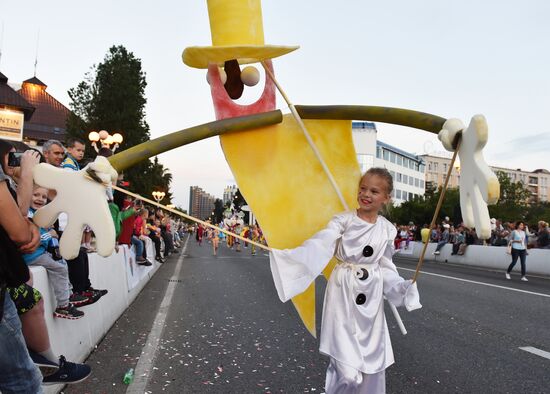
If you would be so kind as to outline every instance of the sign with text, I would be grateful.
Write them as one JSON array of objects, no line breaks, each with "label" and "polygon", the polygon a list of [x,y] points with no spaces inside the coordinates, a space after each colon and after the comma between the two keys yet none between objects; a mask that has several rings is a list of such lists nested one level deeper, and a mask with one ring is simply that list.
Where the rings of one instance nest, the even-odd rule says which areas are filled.
[{"label": "sign with text", "polygon": [[0,109],[0,138],[3,139],[17,141],[22,141],[23,137],[24,114],[22,112],[4,109]]}]

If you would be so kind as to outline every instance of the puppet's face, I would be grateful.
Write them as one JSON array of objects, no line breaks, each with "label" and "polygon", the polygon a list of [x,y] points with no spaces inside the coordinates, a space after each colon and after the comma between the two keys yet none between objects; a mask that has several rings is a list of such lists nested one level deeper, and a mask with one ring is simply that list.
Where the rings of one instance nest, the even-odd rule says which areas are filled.
[{"label": "puppet's face", "polygon": [[[223,69],[214,64],[210,64],[208,68],[207,80],[210,85],[212,98],[217,119],[223,119],[270,111],[275,109],[275,86],[273,82],[270,78],[265,78],[265,85],[261,96],[257,101],[249,105],[241,105],[233,102],[241,97],[246,86],[253,86],[259,83],[260,78],[258,70],[252,66],[247,66],[241,70],[239,63],[236,60],[226,61]],[[273,67],[270,60],[266,60],[265,63],[273,73]]]}]

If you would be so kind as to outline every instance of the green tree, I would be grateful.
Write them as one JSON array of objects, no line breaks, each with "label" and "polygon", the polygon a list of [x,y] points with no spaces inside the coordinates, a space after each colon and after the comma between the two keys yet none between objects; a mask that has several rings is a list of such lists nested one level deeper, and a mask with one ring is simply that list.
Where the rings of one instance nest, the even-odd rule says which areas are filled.
[{"label": "green tree", "polygon": [[490,216],[506,221],[515,221],[520,219],[525,220],[530,207],[528,205],[531,194],[524,186],[521,182],[512,182],[506,173],[501,171],[497,171],[496,174],[500,184],[500,198],[496,205],[489,206]]},{"label": "green tree", "polygon": [[[87,141],[87,136],[90,131],[108,130],[111,134],[118,132],[123,135],[124,141],[118,149],[121,151],[146,141],[150,138],[149,127],[145,119],[145,89],[147,85],[145,75],[141,67],[141,60],[137,58],[123,46],[112,46],[102,62],[92,66],[89,72],[85,74],[84,80],[69,91],[71,113],[67,121],[67,133],[71,136],[77,137]],[[156,160],[146,160],[129,169],[125,173],[125,179],[130,182],[130,188],[134,191],[150,198],[152,190],[159,190],[167,193],[163,203],[170,203],[171,197],[169,190],[172,177],[166,168]],[[87,148],[87,154],[91,156],[96,154],[89,144]]]},{"label": "green tree", "polygon": [[[415,197],[411,200],[403,202],[399,207],[394,207],[390,209],[390,220],[402,224],[406,224],[411,221],[420,226],[431,223],[442,189],[440,188],[428,195]],[[453,188],[447,190],[436,222],[441,222],[444,217],[448,216],[456,224],[462,222],[460,207],[459,189]]]},{"label": "green tree", "polygon": [[223,219],[223,215],[225,208],[222,200],[220,199],[216,199],[214,203],[214,217],[215,223],[219,223],[224,220]]}]

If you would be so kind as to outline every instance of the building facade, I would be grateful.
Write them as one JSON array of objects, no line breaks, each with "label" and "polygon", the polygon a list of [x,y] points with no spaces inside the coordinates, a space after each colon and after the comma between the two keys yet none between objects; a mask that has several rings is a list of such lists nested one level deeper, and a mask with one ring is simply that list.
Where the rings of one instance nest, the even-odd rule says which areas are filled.
[{"label": "building facade", "polygon": [[392,193],[392,198],[394,205],[398,206],[405,201],[409,201],[416,197],[424,195],[425,189],[425,177],[424,160],[419,156],[409,153],[378,140],[376,126],[373,122],[352,122],[352,134],[359,164],[362,174],[372,167],[380,167],[388,169],[394,180],[394,189]]},{"label": "building facade", "polygon": [[211,217],[214,209],[215,197],[207,193],[201,188],[197,186],[190,186],[189,213],[190,215],[200,219],[205,220]]},{"label": "building facade", "polygon": [[231,185],[224,188],[223,197],[223,201],[224,207],[227,203],[231,203],[238,189],[239,188],[235,185]]},{"label": "building facade", "polygon": [[[549,201],[549,197],[548,193],[550,185],[550,171],[543,169],[538,169],[532,172],[495,166],[489,166],[495,173],[498,171],[505,173],[512,182],[521,182],[525,188],[529,190],[531,194],[530,202],[544,202]],[[429,186],[436,188],[443,185],[452,158],[438,156],[426,155],[422,156],[426,163],[426,183],[430,182]],[[455,188],[459,186],[460,174],[460,165],[455,163],[448,186],[450,188]]]}]

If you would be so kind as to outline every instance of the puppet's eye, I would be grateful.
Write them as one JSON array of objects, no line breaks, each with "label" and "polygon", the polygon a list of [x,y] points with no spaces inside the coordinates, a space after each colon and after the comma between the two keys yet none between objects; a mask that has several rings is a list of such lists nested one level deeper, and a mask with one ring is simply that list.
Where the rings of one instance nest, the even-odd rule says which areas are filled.
[{"label": "puppet's eye", "polygon": [[241,72],[241,81],[247,86],[252,87],[250,86],[254,86],[259,83],[260,78],[260,74],[258,70],[254,67],[252,66],[246,66]]}]

